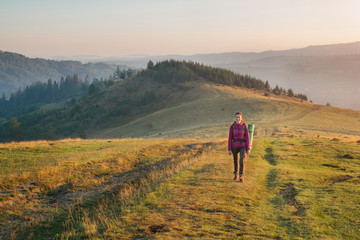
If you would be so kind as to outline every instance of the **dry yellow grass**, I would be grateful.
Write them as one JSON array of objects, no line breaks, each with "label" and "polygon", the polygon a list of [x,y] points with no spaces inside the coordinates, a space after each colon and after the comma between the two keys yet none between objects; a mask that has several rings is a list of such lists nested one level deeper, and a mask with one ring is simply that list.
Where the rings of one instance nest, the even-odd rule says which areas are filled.
[{"label": "dry yellow grass", "polygon": [[[1,190],[0,195],[2,212],[0,216],[2,229],[1,236],[9,236],[20,229],[30,229],[35,226],[39,226],[42,221],[52,221],[50,217],[65,214],[71,217],[65,221],[79,223],[79,219],[71,220],[72,213],[67,213],[68,209],[85,204],[93,204],[97,201],[104,202],[104,208],[110,204],[106,201],[113,201],[112,195],[119,201],[125,203],[151,189],[156,182],[177,172],[192,163],[198,154],[202,154],[203,149],[207,145],[203,142],[189,139],[169,140],[158,139],[150,140],[133,139],[113,140],[93,140],[68,139],[57,141],[39,141],[5,144],[1,144],[1,173],[0,182]],[[89,235],[94,231],[94,226],[87,216],[88,209],[84,211],[76,212],[76,217],[81,217],[82,226]]]}]

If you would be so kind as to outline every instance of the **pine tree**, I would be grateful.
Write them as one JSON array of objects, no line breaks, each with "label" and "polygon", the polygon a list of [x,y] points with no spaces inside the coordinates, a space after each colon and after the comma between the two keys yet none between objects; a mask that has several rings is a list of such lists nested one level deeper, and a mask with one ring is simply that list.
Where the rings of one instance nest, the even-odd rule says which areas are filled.
[{"label": "pine tree", "polygon": [[153,69],[154,67],[154,62],[153,64],[152,60],[149,60],[148,64],[147,62],[147,69]]},{"label": "pine tree", "polygon": [[287,92],[287,95],[290,97],[294,97],[294,93],[292,89],[290,87]]},{"label": "pine tree", "polygon": [[266,91],[270,90],[270,86],[268,81],[266,81],[265,85],[265,89]]}]

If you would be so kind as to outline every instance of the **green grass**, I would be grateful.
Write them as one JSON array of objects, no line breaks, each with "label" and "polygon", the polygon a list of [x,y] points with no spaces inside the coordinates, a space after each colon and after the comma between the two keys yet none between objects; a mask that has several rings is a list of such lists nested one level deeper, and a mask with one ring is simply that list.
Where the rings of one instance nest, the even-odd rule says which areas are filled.
[{"label": "green grass", "polygon": [[337,139],[311,138],[299,138],[277,134],[272,137],[256,139],[252,153],[246,158],[245,183],[233,182],[232,157],[227,154],[226,141],[220,140],[209,143],[197,140],[185,139],[170,140],[160,139],[88,140],[74,140],[25,142],[0,145],[1,193],[1,206],[0,219],[2,231],[1,236],[5,239],[132,239],[138,238],[163,239],[305,239],[355,239],[359,236],[360,202],[360,152],[358,142],[345,142]]},{"label": "green grass", "polygon": [[[360,213],[359,207],[360,153],[355,143],[340,143],[326,140],[278,139],[256,140],[255,148],[250,157],[247,158],[245,183],[233,182],[232,177],[232,162],[230,156],[226,156],[226,144],[219,144],[213,149],[214,153],[173,177],[163,182],[159,188],[147,195],[137,204],[128,207],[124,214],[108,227],[101,237],[106,238],[122,238],[127,239],[140,238],[173,239],[191,238],[200,239],[206,238],[232,239],[236,238],[253,239],[356,239],[360,232],[358,228]],[[342,153],[350,154],[355,159],[344,159]],[[269,161],[271,154],[275,160]],[[345,179],[338,176],[350,176]],[[340,167],[347,165],[346,170]],[[326,164],[339,167],[330,167]]]},{"label": "green grass", "polygon": [[172,92],[173,99],[152,112],[133,119],[128,119],[126,124],[117,124],[117,121],[113,121],[113,125],[89,132],[88,137],[107,138],[127,137],[158,138],[190,138],[215,140],[224,137],[228,132],[228,128],[234,120],[234,113],[242,111],[245,123],[253,123],[260,128],[255,128],[258,137],[270,137],[273,132],[283,135],[293,135],[297,137],[315,137],[319,135],[323,137],[333,137],[337,135],[340,139],[357,137],[359,141],[360,131],[360,111],[323,106],[306,102],[301,102],[297,99],[284,96],[271,95],[271,97],[265,97],[263,92],[240,88],[214,84],[204,81],[195,82],[193,88],[184,92]]},{"label": "green grass", "polygon": [[[39,141],[18,143],[0,144],[0,162],[1,166],[0,173],[0,187],[6,186],[10,184],[15,185],[20,182],[22,183],[40,180],[42,181],[49,180],[45,183],[51,187],[65,181],[64,179],[70,177],[75,173],[85,168],[95,168],[99,164],[104,167],[112,162],[116,162],[117,166],[125,167],[128,165],[133,164],[139,161],[142,153],[145,157],[149,153],[151,157],[158,156],[162,150],[166,152],[168,151],[167,147],[171,146],[172,142],[165,143],[163,150],[160,144],[164,143],[160,140],[149,141],[141,140],[64,140],[60,141]],[[94,172],[101,171],[100,168],[96,168]],[[110,172],[111,169],[106,169]]]},{"label": "green grass", "polygon": [[[112,200],[111,196],[120,195],[119,199],[123,202],[131,201],[132,197],[139,195],[151,188],[156,182],[188,165],[196,155],[201,153],[205,143],[191,140],[146,140],[66,140],[50,142],[43,141],[1,144],[1,207],[0,220],[2,229],[7,230],[2,235],[10,236],[11,234],[24,237],[23,233],[29,235],[41,232],[43,222],[49,222],[50,227],[44,227],[52,236],[62,229],[65,220],[68,221],[73,207],[85,206],[84,212],[88,208],[95,206],[105,199]],[[80,211],[80,216],[84,211]]]}]

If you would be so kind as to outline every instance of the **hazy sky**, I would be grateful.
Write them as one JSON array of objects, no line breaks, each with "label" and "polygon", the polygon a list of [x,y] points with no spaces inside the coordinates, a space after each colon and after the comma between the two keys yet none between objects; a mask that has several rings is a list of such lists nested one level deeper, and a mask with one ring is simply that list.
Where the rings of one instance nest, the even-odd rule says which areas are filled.
[{"label": "hazy sky", "polygon": [[317,45],[360,41],[360,0],[354,0],[21,0],[20,0],[0,0],[0,50],[20,53],[32,57],[46,57],[80,55],[120,56],[135,54],[148,54],[152,55],[210,53],[238,51],[245,52],[252,51],[259,52],[263,51],[305,47],[309,45]]}]

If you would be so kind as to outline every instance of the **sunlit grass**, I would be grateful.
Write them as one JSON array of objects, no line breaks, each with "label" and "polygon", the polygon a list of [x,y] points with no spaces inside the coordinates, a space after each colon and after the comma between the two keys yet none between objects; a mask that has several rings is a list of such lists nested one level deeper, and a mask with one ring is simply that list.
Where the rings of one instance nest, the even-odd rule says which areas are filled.
[{"label": "sunlit grass", "polygon": [[[215,153],[162,183],[160,187],[146,196],[138,203],[128,208],[121,217],[121,221],[117,221],[110,225],[103,235],[118,238],[152,238],[167,239],[192,238],[267,239],[325,239],[342,238],[355,239],[360,234],[357,227],[360,215],[359,206],[360,153],[356,143],[342,143],[326,140],[274,138],[256,141],[256,147],[247,161],[245,183],[241,184],[232,180],[232,162],[230,157],[226,156],[225,145],[216,146]],[[343,158],[347,153],[355,159]],[[350,176],[347,178],[335,178],[344,175]],[[346,165],[346,169],[341,168]]]},{"label": "sunlit grass", "polygon": [[[18,228],[30,230],[30,234],[38,234],[41,228],[40,222],[49,222],[51,235],[63,226],[75,226],[83,231],[90,233],[94,231],[94,223],[89,220],[95,213],[92,208],[108,210],[109,202],[114,201],[119,208],[152,189],[158,182],[192,163],[203,150],[205,143],[191,140],[145,140],[135,139],[113,140],[69,140],[48,142],[42,141],[5,144],[0,145],[2,158],[1,165],[1,208],[5,210],[0,213],[1,224],[8,233],[1,233],[8,236],[14,235]],[[31,231],[32,227],[37,230]],[[73,234],[71,229],[69,235]],[[14,160],[17,164],[12,164]]]},{"label": "sunlit grass", "polygon": [[[234,182],[232,174],[233,169],[231,156],[227,155],[225,140],[218,140],[211,144],[191,139],[166,140],[162,139],[84,140],[42,141],[4,144],[0,146],[2,158],[1,165],[1,218],[2,235],[14,239],[119,239],[149,238],[166,239],[200,238],[259,239],[355,239],[359,235],[360,203],[360,152],[357,141],[345,142],[338,139],[308,138],[296,138],[278,134],[270,138],[256,139],[252,153],[246,158],[245,183]],[[13,158],[17,166],[10,164]]]}]

